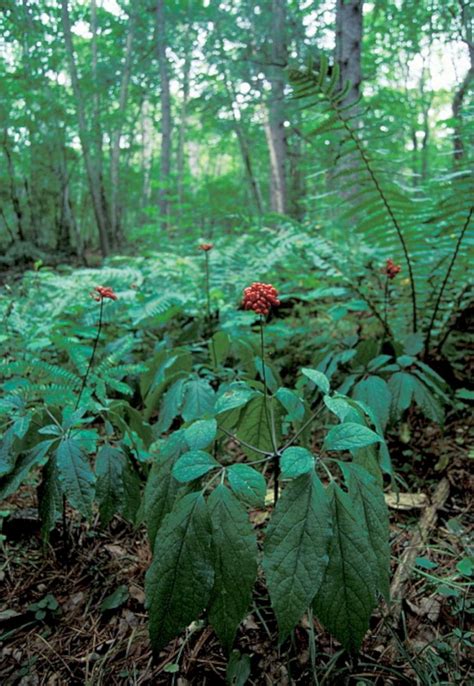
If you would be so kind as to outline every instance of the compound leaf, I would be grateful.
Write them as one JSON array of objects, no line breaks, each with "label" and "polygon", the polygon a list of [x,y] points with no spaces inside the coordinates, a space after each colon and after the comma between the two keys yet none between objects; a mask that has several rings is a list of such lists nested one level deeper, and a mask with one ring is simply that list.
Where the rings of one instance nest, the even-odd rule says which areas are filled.
[{"label": "compound leaf", "polygon": [[173,509],[165,518],[156,536],[154,557],[145,579],[146,602],[149,613],[149,630],[152,647],[155,655],[179,632],[198,616],[207,605],[214,580],[214,573],[211,549],[211,530],[208,512],[205,501],[201,493],[190,493],[178,500]]},{"label": "compound leaf", "polygon": [[342,644],[348,650],[357,651],[368,628],[370,616],[375,606],[375,592],[376,584],[370,563],[373,556],[366,533],[348,495],[333,482],[327,488],[330,499],[333,525],[334,529],[329,550],[329,561],[323,581],[314,600],[314,612],[327,628]]},{"label": "compound leaf", "polygon": [[331,534],[329,509],[326,493],[316,473],[303,475],[288,483],[279,499],[268,528],[264,549],[263,565],[265,572],[272,605],[278,621],[280,642],[286,638],[311,603],[323,579],[328,560],[328,547]]},{"label": "compound leaf", "polygon": [[226,486],[219,485],[209,497],[208,504],[212,527],[212,537],[214,553],[214,564],[215,576],[209,609],[209,619],[226,651],[230,650],[238,627],[250,605],[253,587],[257,576],[257,543],[256,536],[249,522],[247,513],[244,507],[232,494]]}]

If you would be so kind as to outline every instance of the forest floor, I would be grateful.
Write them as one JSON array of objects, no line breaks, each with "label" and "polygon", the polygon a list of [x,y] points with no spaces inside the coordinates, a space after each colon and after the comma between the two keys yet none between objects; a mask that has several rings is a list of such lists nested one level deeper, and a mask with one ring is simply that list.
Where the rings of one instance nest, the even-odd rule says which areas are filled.
[{"label": "forest floor", "polygon": [[[211,628],[201,621],[192,625],[153,661],[147,634],[147,617],[144,605],[144,575],[151,559],[144,528],[136,530],[117,517],[105,531],[72,519],[66,562],[60,527],[53,533],[50,547],[43,552],[35,510],[34,488],[24,488],[2,507],[4,539],[0,549],[0,685],[61,685],[168,684],[177,686],[226,684],[226,659]],[[397,569],[442,478],[450,491],[431,521],[426,543],[417,550],[415,565],[404,570],[403,601],[395,631],[386,605],[374,613],[371,627],[358,658],[351,659],[316,621],[312,627],[306,617],[295,630],[292,639],[278,649],[276,627],[262,580],[257,586],[256,603],[239,630],[235,648],[250,658],[250,680],[233,682],[259,685],[312,684],[472,684],[472,633],[468,632],[470,613],[468,593],[472,564],[468,559],[469,534],[473,531],[469,510],[474,486],[469,474],[469,436],[473,428],[468,416],[449,418],[444,429],[412,418],[408,435],[391,441],[391,452],[395,467],[406,481],[406,491],[414,495],[410,502],[402,496],[390,500],[393,573]],[[262,528],[270,512],[257,510],[251,514],[255,525]]]}]

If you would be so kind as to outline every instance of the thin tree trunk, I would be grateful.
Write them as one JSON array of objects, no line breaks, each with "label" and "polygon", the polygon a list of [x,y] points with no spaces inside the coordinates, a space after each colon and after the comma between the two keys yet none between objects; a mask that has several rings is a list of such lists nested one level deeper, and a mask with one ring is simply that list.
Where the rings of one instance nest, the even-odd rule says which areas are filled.
[{"label": "thin tree trunk", "polygon": [[464,33],[463,40],[468,46],[470,62],[470,67],[458,90],[455,93],[452,104],[452,110],[453,116],[457,121],[454,127],[454,161],[456,166],[461,161],[464,155],[464,143],[462,137],[462,109],[465,96],[468,92],[474,79],[474,55],[473,32],[471,9],[471,5],[469,0],[459,0],[459,4],[461,12],[461,20]]},{"label": "thin tree trunk", "polygon": [[21,202],[16,187],[14,166],[10,150],[9,149],[7,130],[5,128],[2,145],[6,158],[10,189],[10,198],[16,219],[18,237],[21,241],[25,241],[24,222],[23,212]]},{"label": "thin tree trunk", "polygon": [[336,37],[335,60],[340,70],[340,86],[342,87],[347,81],[351,82],[351,87],[343,101],[344,106],[356,101],[359,97],[362,78],[361,63],[362,36],[363,26],[363,0],[336,0]]},{"label": "thin tree trunk", "polygon": [[109,252],[109,242],[107,228],[107,223],[103,207],[100,186],[100,177],[92,159],[90,152],[84,105],[78,77],[71,32],[71,25],[68,6],[68,0],[61,0],[61,12],[65,44],[73,93],[74,94],[81,146],[94,212],[98,230],[101,250],[103,257],[107,256]]},{"label": "thin tree trunk", "polygon": [[284,96],[285,80],[283,69],[287,62],[287,51],[285,26],[286,22],[286,0],[272,0],[271,64],[268,68],[267,73],[271,86],[271,93],[268,105],[268,114],[264,127],[269,151],[270,163],[270,206],[273,211],[284,215],[287,210],[287,141],[285,127],[285,117]]},{"label": "thin tree trunk", "polygon": [[151,173],[153,157],[153,117],[150,110],[151,108],[149,100],[145,99],[143,104],[143,108],[141,116],[141,151],[142,149],[141,163],[143,178],[143,182],[140,206],[142,210],[149,204],[151,195]]},{"label": "thin tree trunk", "polygon": [[121,243],[122,237],[120,218],[119,195],[119,182],[120,146],[123,120],[127,102],[129,82],[130,81],[132,60],[132,50],[134,34],[134,15],[130,14],[125,50],[125,55],[120,87],[119,105],[118,114],[118,122],[112,134],[111,173],[111,234],[116,245]]},{"label": "thin tree trunk", "polygon": [[192,45],[194,34],[191,32],[186,48],[183,71],[182,102],[178,138],[177,163],[177,180],[178,200],[180,211],[183,204],[184,196],[184,178],[186,161],[185,156],[185,143],[187,123],[187,110],[190,88],[190,76],[192,53]]},{"label": "thin tree trunk", "polygon": [[[345,118],[352,117],[351,126],[358,126],[356,118],[358,111],[357,102],[359,98],[362,78],[361,60],[363,21],[363,0],[336,0],[336,29],[335,62],[338,66],[340,71],[339,88],[343,88],[348,80],[351,85],[345,97],[341,102],[341,106],[354,105],[351,109],[345,111]],[[348,172],[339,191],[342,198],[354,202],[359,187],[357,175],[349,173],[359,164],[358,155],[350,154],[342,157],[338,162],[335,169],[336,173],[343,171]],[[341,152],[345,141],[343,134],[339,141],[339,148]]]},{"label": "thin tree trunk", "polygon": [[93,106],[92,125],[94,145],[93,155],[94,165],[97,171],[102,211],[106,224],[109,243],[114,247],[114,235],[112,231],[104,177],[103,150],[103,144],[104,138],[101,123],[101,96],[100,98],[101,86],[98,76],[98,57],[97,36],[98,32],[97,11],[97,5],[96,0],[90,0],[90,21],[92,37],[91,42],[92,62],[91,60],[93,89]]},{"label": "thin tree trunk", "polygon": [[169,188],[171,168],[171,131],[172,133],[170,87],[166,49],[167,44],[166,35],[165,5],[163,0],[156,0],[156,32],[157,54],[160,75],[161,87],[160,97],[161,105],[161,140],[160,163],[160,185],[158,197],[158,203],[162,227],[167,231],[169,219]]}]

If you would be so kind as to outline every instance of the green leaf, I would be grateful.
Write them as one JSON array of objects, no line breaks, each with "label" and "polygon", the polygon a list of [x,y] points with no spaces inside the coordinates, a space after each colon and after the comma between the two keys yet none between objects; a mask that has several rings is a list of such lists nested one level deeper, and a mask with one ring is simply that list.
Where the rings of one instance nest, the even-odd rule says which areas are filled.
[{"label": "green leaf", "polygon": [[285,478],[295,478],[304,474],[310,472],[314,469],[314,457],[307,449],[299,447],[290,447],[283,452],[280,461],[281,475]]},{"label": "green leaf", "polygon": [[171,435],[163,444],[151,467],[145,488],[144,499],[144,507],[148,536],[152,550],[157,532],[164,518],[172,509],[178,493],[182,489],[172,475],[172,468],[181,454],[186,448],[182,430]]},{"label": "green leaf", "polygon": [[317,616],[331,633],[340,641],[347,650],[357,651],[368,628],[371,614],[375,606],[375,581],[369,562],[373,558],[367,536],[347,494],[333,482],[327,487],[331,505],[332,519],[334,528],[329,551],[329,561],[324,578],[314,601],[314,610]]},{"label": "green leaf", "polygon": [[329,381],[325,374],[319,371],[308,368],[302,368],[302,373],[313,382],[320,391],[325,394],[328,394],[330,390],[330,386]]},{"label": "green leaf", "polygon": [[323,579],[328,560],[328,547],[331,534],[329,511],[325,490],[315,473],[302,476],[288,483],[279,499],[268,528],[265,542],[263,563],[271,601],[278,621],[280,643],[286,638],[311,603]]},{"label": "green leaf", "polygon": [[413,378],[413,391],[416,404],[420,407],[427,418],[439,424],[443,424],[444,414],[441,404],[437,400],[433,394],[425,384],[416,378]]},{"label": "green leaf", "polygon": [[194,480],[202,476],[213,469],[220,467],[219,463],[209,454],[200,450],[193,450],[185,453],[179,458],[173,468],[172,473],[175,479],[183,484]]},{"label": "green leaf", "polygon": [[212,336],[212,340],[208,343],[209,352],[212,358],[214,367],[224,362],[229,354],[230,348],[230,342],[229,335],[223,331],[218,331]]},{"label": "green leaf", "polygon": [[264,507],[266,491],[266,483],[264,478],[260,472],[249,466],[244,464],[234,464],[226,469],[229,484],[233,492],[240,498],[252,506],[257,507]]},{"label": "green leaf", "polygon": [[123,505],[121,511],[125,519],[134,524],[137,523],[137,519],[141,505],[141,489],[142,483],[140,475],[133,465],[130,454],[128,454],[124,466],[122,475],[124,495]]},{"label": "green leaf", "polygon": [[16,440],[15,426],[13,425],[6,431],[0,441],[0,478],[10,473],[14,469],[17,453],[14,448],[14,444]]},{"label": "green leaf", "polygon": [[[264,396],[260,395],[248,403],[244,411],[239,424],[236,437],[262,450],[271,451],[273,446],[272,441],[270,425],[270,409],[266,410]],[[248,448],[244,447],[243,450],[249,457],[254,458],[259,454]],[[278,415],[275,418],[275,427],[278,441],[279,431]]]},{"label": "green leaf", "polygon": [[212,413],[215,401],[215,392],[207,381],[199,378],[192,379],[187,382],[184,394],[184,402],[182,412],[183,419],[187,422],[202,418],[206,415]]},{"label": "green leaf", "polygon": [[327,450],[350,450],[359,448],[383,441],[380,436],[366,426],[352,422],[347,422],[331,428],[326,437],[325,442],[325,446]]},{"label": "green leaf", "polygon": [[149,614],[149,630],[152,647],[155,655],[175,636],[200,614],[208,604],[214,580],[214,573],[211,549],[211,528],[207,509],[203,496],[199,493],[191,493],[178,500],[173,510],[166,517],[156,537],[155,554],[145,580],[146,601]]},{"label": "green leaf", "polygon": [[410,405],[413,397],[414,385],[413,376],[405,372],[396,372],[389,378],[388,385],[392,395],[391,409],[390,413],[393,420],[399,419],[401,415]]},{"label": "green leaf", "polygon": [[246,510],[224,485],[219,485],[211,494],[208,500],[209,513],[212,524],[212,537],[215,575],[209,610],[209,620],[224,648],[228,652],[232,645],[238,627],[249,607],[257,574],[257,543],[256,536],[249,522]]},{"label": "green leaf", "polygon": [[377,376],[370,376],[356,384],[353,390],[353,397],[357,400],[361,401],[371,408],[379,420],[381,426],[385,428],[389,418],[391,401],[391,393],[388,385],[385,380]]},{"label": "green leaf", "polygon": [[215,439],[217,431],[217,423],[215,419],[209,419],[207,420],[199,420],[195,422],[190,426],[184,430],[184,436],[190,450],[202,450],[208,447]]},{"label": "green leaf", "polygon": [[121,449],[110,445],[104,445],[98,453],[95,466],[97,479],[96,490],[96,498],[98,503],[101,522],[103,526],[107,525],[115,514],[121,510],[124,499],[123,472],[127,458]]},{"label": "green leaf", "polygon": [[256,391],[252,389],[242,382],[235,382],[228,387],[223,394],[219,396],[216,402],[215,409],[216,413],[219,414],[234,409],[239,408],[245,405],[256,395]]},{"label": "green leaf", "polygon": [[94,498],[94,491],[95,477],[83,448],[75,438],[67,437],[60,442],[55,454],[62,491],[72,506],[78,510],[84,516],[88,518],[92,515],[92,506]]},{"label": "green leaf", "polygon": [[390,584],[389,580],[390,568],[389,521],[388,512],[382,488],[378,482],[364,469],[358,465],[347,463],[340,463],[347,485],[349,495],[355,510],[368,534],[368,539],[375,556],[374,574],[377,578],[377,588],[388,603],[390,598]]},{"label": "green leaf", "polygon": [[284,418],[288,421],[293,422],[302,421],[305,413],[305,407],[303,402],[293,390],[281,387],[276,392],[275,396],[289,414]]},{"label": "green leaf", "polygon": [[57,441],[53,439],[42,441],[32,448],[19,455],[12,472],[0,479],[0,500],[3,500],[16,491],[26,478],[33,466],[44,464],[47,458],[47,454],[50,448]]},{"label": "green leaf", "polygon": [[188,378],[178,378],[169,388],[164,395],[157,424],[155,429],[158,434],[168,431],[173,421],[179,414],[183,403],[184,398],[185,384]]},{"label": "green leaf", "polygon": [[50,532],[54,529],[61,508],[62,502],[61,491],[59,485],[59,476],[56,461],[56,457],[52,456],[48,461],[42,472],[42,479],[38,491],[38,506],[39,516],[41,523],[41,537],[43,542],[47,542],[49,537]]},{"label": "green leaf", "polygon": [[129,597],[129,593],[128,586],[124,585],[119,585],[116,590],[105,598],[102,602],[100,606],[100,611],[103,612],[109,611],[117,608],[126,603]]}]

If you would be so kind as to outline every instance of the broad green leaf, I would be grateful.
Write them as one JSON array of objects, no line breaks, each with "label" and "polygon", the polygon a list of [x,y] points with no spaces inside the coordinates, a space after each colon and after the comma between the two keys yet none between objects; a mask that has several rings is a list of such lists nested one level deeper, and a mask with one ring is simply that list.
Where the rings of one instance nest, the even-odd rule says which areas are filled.
[{"label": "broad green leaf", "polygon": [[356,384],[353,390],[353,396],[356,400],[361,401],[371,408],[379,420],[381,426],[385,428],[389,418],[391,401],[391,393],[387,383],[381,377],[375,376],[371,376],[362,380]]},{"label": "broad green leaf", "polygon": [[391,412],[391,418],[396,421],[401,415],[410,405],[412,400],[414,388],[413,376],[405,372],[396,372],[389,378],[388,385],[392,395]]},{"label": "broad green leaf", "polygon": [[59,484],[59,478],[56,461],[56,457],[52,456],[48,461],[42,471],[42,479],[38,491],[38,510],[41,523],[41,538],[45,543],[49,538],[50,531],[55,527],[56,521],[61,510],[62,502],[62,496]]},{"label": "broad green leaf", "polygon": [[146,602],[149,614],[149,631],[153,651],[156,656],[163,647],[192,621],[196,619],[208,603],[214,580],[214,573],[211,546],[211,527],[207,508],[203,496],[199,493],[191,493],[178,500],[174,508],[166,517],[156,536],[154,557],[145,579]]},{"label": "broad green leaf", "polygon": [[100,450],[97,455],[95,468],[97,480],[96,489],[96,499],[98,503],[101,522],[104,526],[108,524],[114,515],[122,509],[124,498],[123,472],[127,458],[121,449],[110,445],[104,445]]},{"label": "broad green leaf", "polygon": [[176,461],[186,448],[182,430],[171,435],[162,445],[151,467],[145,488],[144,499],[144,509],[149,541],[152,549],[153,549],[157,532],[164,518],[172,509],[177,496],[181,488],[172,475],[172,469]]},{"label": "broad green leaf", "polygon": [[328,433],[325,440],[325,446],[327,450],[352,450],[383,441],[380,436],[366,426],[352,422],[346,422],[332,427]]},{"label": "broad green leaf", "polygon": [[276,392],[275,396],[289,414],[284,418],[288,421],[293,422],[302,421],[305,414],[305,407],[303,402],[293,390],[281,387]]},{"label": "broad green leaf", "polygon": [[215,393],[209,383],[203,379],[196,378],[188,381],[185,388],[182,412],[183,419],[188,422],[205,417],[205,415],[211,414],[213,410],[215,401]]},{"label": "broad green leaf", "polygon": [[123,504],[121,511],[125,519],[134,524],[138,523],[137,521],[142,501],[141,492],[142,481],[140,475],[132,461],[134,459],[130,453],[127,454],[122,474],[124,495]]},{"label": "broad green leaf", "polygon": [[256,536],[249,522],[246,510],[225,486],[219,485],[211,494],[208,500],[208,505],[212,528],[212,542],[214,554],[214,565],[215,575],[209,608],[209,620],[226,651],[230,651],[238,626],[245,616],[251,601],[253,588],[257,575],[257,543]]},{"label": "broad green leaf", "polygon": [[198,420],[184,430],[184,436],[190,450],[202,450],[208,447],[215,439],[217,431],[217,423],[215,419],[209,419],[207,420]]},{"label": "broad green leaf", "polygon": [[256,391],[243,382],[233,382],[223,393],[218,396],[215,406],[215,409],[217,414],[241,407],[249,402],[250,399],[256,395]]},{"label": "broad green leaf", "polygon": [[14,448],[14,444],[16,440],[15,428],[13,424],[6,432],[0,440],[0,478],[10,473],[14,468],[17,455],[16,451]]},{"label": "broad green leaf", "polygon": [[3,500],[16,491],[26,478],[33,466],[41,465],[45,463],[47,458],[47,454],[51,446],[57,442],[53,439],[48,439],[39,443],[31,449],[21,453],[15,463],[14,468],[10,473],[0,478],[0,500]]},{"label": "broad green leaf", "polygon": [[84,517],[90,517],[92,513],[92,506],[94,498],[94,491],[95,477],[83,448],[75,438],[67,437],[60,442],[56,451],[56,458],[60,483],[62,491],[72,506],[78,510]]},{"label": "broad green leaf", "polygon": [[264,548],[263,564],[272,605],[278,621],[280,643],[286,638],[311,603],[322,582],[328,561],[328,549],[331,531],[328,503],[325,490],[314,472],[303,475],[287,484],[282,493],[272,516],[267,532]]},{"label": "broad green leaf", "polygon": [[[266,408],[265,400],[263,395],[259,395],[248,403],[243,412],[237,431],[237,438],[238,438],[262,450],[271,451],[273,446],[272,441],[270,425],[271,419],[269,403],[271,402],[268,398],[268,407]],[[249,457],[254,458],[258,456],[258,453],[244,446],[243,450]],[[275,427],[278,441],[280,430],[278,418],[279,414],[275,411]],[[279,404],[275,404],[275,408],[280,408]]]},{"label": "broad green leaf", "polygon": [[375,597],[376,582],[370,563],[373,554],[369,545],[367,534],[347,494],[333,482],[328,486],[328,495],[330,499],[333,527],[333,531],[329,552],[329,561],[322,583],[314,600],[314,612],[331,633],[340,641],[347,650],[357,651],[368,628],[370,616],[376,604]]},{"label": "broad green leaf", "polygon": [[285,478],[295,478],[304,474],[310,472],[314,469],[314,457],[307,449],[299,447],[290,447],[283,452],[280,461],[281,476]]},{"label": "broad green leaf", "polygon": [[377,588],[388,603],[390,596],[390,585],[389,581],[390,567],[389,518],[382,487],[367,471],[358,465],[347,463],[340,463],[346,481],[350,499],[357,514],[363,522],[368,535],[368,539],[375,556],[376,570],[374,567],[374,574],[377,578]]},{"label": "broad green leaf", "polygon": [[214,367],[223,363],[226,359],[230,350],[230,342],[229,335],[223,331],[218,331],[213,335],[211,340],[208,345],[209,350],[213,363]]},{"label": "broad green leaf", "polygon": [[423,382],[416,378],[412,377],[413,381],[413,392],[415,401],[427,418],[439,424],[443,424],[444,414],[443,409],[441,405],[433,394]]},{"label": "broad green leaf", "polygon": [[176,380],[167,390],[163,397],[158,421],[155,429],[158,434],[168,431],[173,421],[179,414],[183,403],[185,386],[187,379],[185,376]]},{"label": "broad green leaf", "polygon": [[325,374],[319,371],[308,368],[302,368],[302,373],[313,382],[320,391],[325,394],[329,394],[330,386],[329,381]]},{"label": "broad green leaf", "polygon": [[232,491],[240,498],[252,506],[257,507],[264,507],[266,491],[266,483],[264,478],[260,472],[249,466],[244,464],[235,464],[226,469],[227,477]]},{"label": "broad green leaf", "polygon": [[183,484],[194,480],[202,476],[213,469],[220,467],[219,463],[209,454],[200,450],[193,450],[185,453],[178,459],[173,468],[172,473],[175,479]]}]

